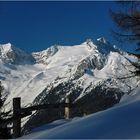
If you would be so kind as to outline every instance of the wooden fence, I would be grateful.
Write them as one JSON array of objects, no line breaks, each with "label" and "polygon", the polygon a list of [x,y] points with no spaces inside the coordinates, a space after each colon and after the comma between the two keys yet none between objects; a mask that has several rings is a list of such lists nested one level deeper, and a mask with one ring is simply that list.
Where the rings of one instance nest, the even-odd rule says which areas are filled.
[{"label": "wooden fence", "polygon": [[66,96],[65,101],[64,103],[50,104],[46,104],[38,105],[22,108],[21,107],[21,98],[19,97],[15,98],[13,98],[13,113],[12,117],[2,121],[4,122],[2,123],[7,123],[7,124],[12,122],[13,124],[13,128],[12,126],[13,132],[13,138],[17,138],[21,136],[21,119],[32,114],[32,111],[43,109],[47,109],[50,108],[48,109],[60,108],[64,108],[65,110],[65,116],[64,114],[65,119],[69,119],[71,115],[71,109],[72,105],[69,99],[69,97],[67,97]]}]

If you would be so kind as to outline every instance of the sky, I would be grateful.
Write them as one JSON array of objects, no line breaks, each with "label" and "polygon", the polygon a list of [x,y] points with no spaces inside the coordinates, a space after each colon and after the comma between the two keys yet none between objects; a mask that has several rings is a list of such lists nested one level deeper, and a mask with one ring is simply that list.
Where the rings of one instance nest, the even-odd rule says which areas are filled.
[{"label": "sky", "polygon": [[114,44],[118,43],[112,38],[111,29],[114,28],[114,23],[113,23],[109,14],[109,8],[116,8],[116,3],[112,1],[87,1],[89,2],[83,1],[45,1],[39,2],[41,1],[15,1],[7,2],[1,1],[0,4],[0,44],[2,44],[10,42],[15,46],[29,52],[41,51],[55,44],[62,45],[74,45],[83,43],[87,39],[96,39],[100,37],[104,37]]}]

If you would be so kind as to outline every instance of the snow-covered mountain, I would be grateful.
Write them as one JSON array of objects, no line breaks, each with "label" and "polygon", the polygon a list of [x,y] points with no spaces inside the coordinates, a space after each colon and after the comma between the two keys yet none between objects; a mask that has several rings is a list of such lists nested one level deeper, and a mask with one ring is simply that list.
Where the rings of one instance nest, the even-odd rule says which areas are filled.
[{"label": "snow-covered mountain", "polygon": [[33,57],[25,52],[18,48],[16,48],[10,43],[6,43],[8,44],[0,45],[0,61],[1,61],[5,63],[16,64],[26,64],[26,63],[28,64],[33,63],[34,59]]},{"label": "snow-covered mountain", "polygon": [[0,79],[5,89],[4,93],[8,95],[5,104],[9,103],[6,108],[9,109],[12,107],[11,103],[13,97],[21,96],[22,102],[22,106],[25,106],[33,104],[50,103],[62,102],[67,94],[69,95],[72,101],[81,104],[80,109],[74,111],[80,116],[83,112],[88,114],[94,112],[105,109],[119,102],[119,101],[123,94],[128,93],[137,85],[137,78],[119,79],[130,74],[129,70],[133,71],[135,69],[131,64],[128,59],[131,59],[133,62],[138,60],[133,56],[121,51],[104,38],[100,38],[93,41],[89,39],[85,42],[79,45],[69,46],[59,46],[55,45],[50,47],[43,51],[39,52],[35,52],[31,54],[28,54],[21,50],[12,46],[10,43],[4,45],[0,45]]}]

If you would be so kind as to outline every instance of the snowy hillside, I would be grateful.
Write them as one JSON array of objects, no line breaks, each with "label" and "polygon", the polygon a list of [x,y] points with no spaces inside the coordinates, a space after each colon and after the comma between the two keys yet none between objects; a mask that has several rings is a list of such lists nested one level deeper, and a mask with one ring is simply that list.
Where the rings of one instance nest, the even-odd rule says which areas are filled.
[{"label": "snowy hillside", "polygon": [[59,120],[54,122],[32,130],[32,133],[26,136],[21,137],[23,138],[42,139],[93,139],[139,139],[140,137],[140,124],[139,120],[140,116],[140,87],[137,88],[137,89],[132,92],[131,91],[131,95],[124,96],[120,102],[120,104],[116,105],[116,106],[104,111],[89,115],[85,117],[79,118],[75,118],[71,120]]},{"label": "snowy hillside", "polygon": [[[39,52],[35,52],[31,54],[28,54],[19,49],[14,47],[9,43],[4,45],[0,45],[0,79],[5,89],[4,94],[8,94],[5,104],[9,103],[6,108],[7,110],[12,108],[12,98],[17,97],[21,97],[22,106],[25,106],[33,104],[50,103],[62,102],[66,95],[70,95],[72,102],[76,102],[80,104],[80,108],[74,112],[78,113],[73,115],[80,115],[80,116],[84,113],[88,114],[102,110],[110,107],[119,102],[121,98],[125,93],[129,93],[132,89],[136,87],[137,79],[133,78],[129,79],[117,79],[129,75],[129,70],[133,71],[134,67],[130,63],[128,59],[135,61],[137,61],[135,57],[127,54],[128,53],[121,52],[117,48],[104,38],[100,38],[94,41],[88,40],[80,45],[68,46],[52,46],[43,51]],[[38,115],[45,116],[44,112],[37,112]],[[40,119],[42,117],[38,116]]]}]

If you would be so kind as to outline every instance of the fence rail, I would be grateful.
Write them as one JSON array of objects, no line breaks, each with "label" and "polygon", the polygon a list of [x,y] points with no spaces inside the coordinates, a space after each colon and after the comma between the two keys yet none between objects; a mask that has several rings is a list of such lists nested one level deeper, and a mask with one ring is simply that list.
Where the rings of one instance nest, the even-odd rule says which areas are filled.
[{"label": "fence rail", "polygon": [[7,123],[7,124],[9,123],[13,123],[13,138],[17,138],[21,136],[21,119],[28,116],[32,114],[32,111],[44,109],[51,109],[60,108],[64,108],[65,113],[64,115],[65,119],[69,119],[71,114],[71,108],[74,107],[74,104],[71,104],[69,97],[67,96],[64,103],[48,104],[37,105],[23,108],[21,108],[21,98],[19,97],[13,98],[13,113],[12,117],[8,118],[7,119],[2,121],[1,125]]}]

